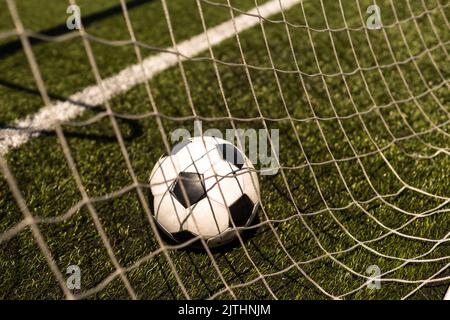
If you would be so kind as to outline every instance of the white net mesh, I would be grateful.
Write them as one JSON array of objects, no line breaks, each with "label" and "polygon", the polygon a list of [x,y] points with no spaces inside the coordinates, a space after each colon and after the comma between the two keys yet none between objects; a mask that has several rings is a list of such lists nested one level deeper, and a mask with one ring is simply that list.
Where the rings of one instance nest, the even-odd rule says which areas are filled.
[{"label": "white net mesh", "polygon": [[[27,126],[3,129],[4,143],[12,135],[22,135],[25,141],[45,129],[56,132],[55,144],[62,150],[78,200],[67,210],[46,216],[31,207],[19,179],[14,178],[21,165],[6,160],[10,154],[0,157],[3,175],[23,218],[0,232],[0,244],[7,246],[28,229],[66,298],[110,297],[151,298],[385,298],[436,297],[444,292],[450,282],[449,213],[448,179],[449,171],[448,47],[450,35],[447,15],[448,3],[421,1],[380,2],[383,23],[380,29],[369,30],[366,9],[374,2],[352,1],[254,1],[250,12],[234,5],[232,1],[192,0],[201,34],[195,40],[177,40],[179,22],[167,0],[160,1],[172,48],[166,49],[139,39],[133,21],[133,12],[124,0],[119,1],[128,38],[117,40],[101,38],[83,29],[52,36],[26,30],[14,0],[6,0],[15,29],[0,33],[0,39],[18,36],[38,90],[46,109],[55,106],[44,79],[30,39],[51,43],[81,41],[98,90],[95,95],[79,95],[83,100],[68,103],[75,109],[81,104],[103,106],[94,114],[87,112],[78,123],[65,117],[48,122],[38,118],[28,118]],[[228,251],[213,251],[205,246],[203,253],[186,250],[192,241],[177,245],[166,244],[157,232],[146,197],[148,166],[142,164],[153,147],[137,151],[145,143],[158,144],[152,157],[157,159],[159,151],[171,151],[170,132],[176,127],[189,125],[194,120],[203,120],[204,124],[221,128],[255,127],[266,131],[280,127],[279,173],[275,176],[261,176],[262,202],[259,221],[249,228],[252,237],[240,237],[237,245]],[[120,185],[110,181],[106,193],[93,188],[87,171],[89,158],[82,156],[71,133],[102,122],[107,122],[128,183]],[[81,214],[89,217],[83,228],[91,228],[98,238],[97,242],[79,239],[87,250],[102,248],[107,254],[80,264],[83,274],[82,290],[68,290],[65,269],[69,260],[58,246],[65,238],[48,229],[62,225],[69,230],[71,221]],[[122,89],[103,76],[96,53],[97,44],[116,50],[131,47],[137,66],[131,72],[140,79]],[[109,216],[104,212],[128,210],[115,201],[124,197],[136,204],[148,236],[136,237],[136,243],[149,242],[137,254],[128,247],[118,219],[138,219]],[[139,143],[130,142],[125,122],[149,122],[152,133]],[[145,98],[145,112],[116,108],[118,96],[122,105],[134,97],[124,92],[138,84],[141,91],[136,96]],[[226,12],[229,20],[219,29],[210,20],[211,12]],[[186,108],[173,114],[166,106],[174,102],[169,95],[180,95]],[[93,174],[115,177],[111,163],[106,159]],[[172,73],[177,84],[165,83],[156,74]],[[93,272],[98,264],[108,264],[109,271]],[[148,49],[157,57],[150,63],[146,57]],[[99,138],[92,146],[100,149],[104,142]],[[378,280],[380,289],[369,288]]]}]

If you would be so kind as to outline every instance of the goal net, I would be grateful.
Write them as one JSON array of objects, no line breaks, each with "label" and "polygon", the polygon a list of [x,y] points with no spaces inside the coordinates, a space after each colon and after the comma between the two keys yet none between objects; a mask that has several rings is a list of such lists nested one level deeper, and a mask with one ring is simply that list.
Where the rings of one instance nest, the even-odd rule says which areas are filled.
[{"label": "goal net", "polygon": [[[0,298],[27,298],[260,299],[443,299],[450,283],[450,222],[449,53],[450,35],[448,1],[436,0],[367,1],[359,0],[192,0],[178,1],[110,0],[104,4],[73,0],[53,5],[28,1],[5,0],[5,23],[0,26],[0,68],[6,71],[0,77],[1,103],[6,109],[0,120],[0,253],[2,276]],[[193,133],[200,120],[203,130],[241,129],[267,137],[273,172],[267,175],[267,163],[255,163],[261,189],[261,205],[257,219],[233,244],[220,249],[191,249],[192,240],[184,243],[169,243],[158,233],[147,198],[149,173],[160,156],[173,148],[172,133],[180,128]],[[31,12],[43,12],[44,19],[38,21]],[[272,129],[280,132],[275,140]]]}]

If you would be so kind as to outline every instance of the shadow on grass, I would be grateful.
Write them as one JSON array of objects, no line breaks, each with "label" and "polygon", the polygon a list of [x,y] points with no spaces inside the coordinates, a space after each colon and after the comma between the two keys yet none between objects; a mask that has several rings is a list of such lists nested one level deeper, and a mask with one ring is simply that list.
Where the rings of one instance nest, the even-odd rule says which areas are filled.
[{"label": "shadow on grass", "polygon": [[[87,15],[82,15],[82,24],[85,28],[92,24],[100,21],[113,15],[122,14],[122,9],[120,4],[116,5],[99,12],[94,13]],[[22,50],[22,45],[20,39],[18,39],[2,45],[0,45],[0,58],[8,56]],[[43,34],[47,36],[54,36],[52,37],[60,36],[66,33],[71,32],[67,27],[64,20],[64,23],[55,26],[44,30],[36,31],[40,34]],[[130,10],[140,6],[147,3],[154,1],[155,0],[133,0],[131,1],[127,1],[127,9]],[[48,42],[43,40],[35,38],[29,38],[30,44],[33,46]]]},{"label": "shadow on grass", "polygon": [[[114,134],[110,135],[82,132],[78,131],[66,130],[64,133],[65,137],[94,140],[107,143],[117,143],[117,138]],[[143,133],[143,128],[139,121],[122,118],[116,118],[119,124],[125,124],[129,129],[131,133],[123,137],[125,141],[130,141],[142,135]],[[75,105],[85,108],[85,109],[97,114],[106,111],[102,106],[95,105],[91,105],[78,101],[72,100],[64,96],[48,93],[49,97],[53,100],[62,101],[67,101]],[[0,80],[0,85],[10,89],[38,96],[40,96],[40,92],[38,90],[29,88],[1,79]],[[33,133],[37,133],[43,136],[55,136],[56,132],[49,130],[27,130],[27,132]],[[0,129],[25,130],[16,126],[13,124],[8,124],[0,122]],[[71,129],[75,128],[74,126],[70,126]]]}]

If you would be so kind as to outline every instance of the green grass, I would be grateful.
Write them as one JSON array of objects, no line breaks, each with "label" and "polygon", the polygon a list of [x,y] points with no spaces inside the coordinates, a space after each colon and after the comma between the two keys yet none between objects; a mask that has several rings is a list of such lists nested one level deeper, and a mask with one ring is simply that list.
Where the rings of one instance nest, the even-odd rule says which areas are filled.
[{"label": "green grass", "polygon": [[[300,121],[294,121],[295,132],[289,121],[267,121],[268,127],[280,129],[280,159],[293,196],[289,196],[281,174],[260,177],[264,210],[260,214],[260,220],[294,218],[272,225],[290,256],[294,261],[306,261],[324,254],[318,243],[328,252],[345,250],[357,244],[339,225],[360,241],[371,240],[405,224],[412,218],[392,206],[413,213],[421,213],[439,205],[443,201],[408,189],[391,197],[344,209],[299,217],[293,201],[301,213],[312,213],[328,208],[345,207],[355,199],[365,202],[378,194],[396,193],[403,185],[393,171],[406,183],[435,195],[449,197],[450,158],[444,152],[431,158],[419,159],[413,155],[431,156],[440,148],[450,148],[448,117],[450,96],[447,88],[450,32],[445,24],[447,9],[434,9],[438,2],[424,1],[432,11],[416,20],[428,48],[437,47],[428,54],[422,54],[412,62],[398,25],[379,31],[369,31],[369,38],[379,65],[389,65],[397,61],[407,62],[381,68],[358,72],[345,76],[304,76],[306,95],[297,73],[278,73],[286,106],[293,118],[304,119],[312,116],[309,100],[318,118],[334,117],[333,106],[340,117],[354,114],[356,109],[364,114],[340,120]],[[63,214],[80,201],[81,197],[55,134],[50,132],[7,154],[7,159],[32,213],[40,217],[55,217]],[[98,197],[118,190],[132,183],[109,119],[104,118],[85,127],[65,125],[63,129],[82,180],[90,197]],[[64,222],[38,225],[62,273],[70,264],[78,264],[82,271],[82,292],[94,287],[115,271],[88,212],[84,207]],[[0,299],[25,299],[63,298],[62,292],[27,228],[0,246]],[[127,267],[159,248],[135,191],[94,204],[120,264]],[[376,66],[364,31],[341,31],[331,33],[336,48],[337,60],[328,32],[310,31],[318,62],[317,66],[307,28],[289,28],[300,70],[308,74],[339,72],[338,59],[344,72],[352,72],[357,67],[349,41],[350,36],[361,67]],[[49,92],[54,99],[65,97],[95,82],[81,40],[76,38],[67,42],[36,44],[33,48]],[[18,50],[0,59],[0,126],[37,111],[42,103],[22,50]],[[419,256],[430,250],[434,244],[393,234],[367,245],[377,253],[361,246],[335,256],[336,261],[363,275],[369,265],[377,264],[384,273],[403,263],[379,254],[405,259]],[[134,169],[140,181],[145,182],[155,162],[165,150],[154,116],[138,120],[118,119]],[[174,250],[169,253],[191,298],[206,298],[225,288],[206,253],[189,250]],[[140,299],[182,299],[182,293],[164,256],[159,254],[126,274]],[[227,115],[211,61],[188,61],[183,63],[195,109],[201,117],[215,118]],[[192,115],[179,67],[173,67],[153,78],[150,84],[159,111],[166,116],[179,118]],[[260,274],[272,274],[291,266],[292,262],[266,223],[245,241],[245,245]],[[258,118],[258,109],[243,67],[220,64],[219,70],[230,112],[237,118]],[[350,292],[363,284],[363,280],[328,257],[299,266],[327,292],[336,296]],[[160,1],[151,1],[129,11],[139,41],[159,47],[171,45]],[[327,299],[296,267],[292,267],[282,274],[265,278],[267,283],[279,299]],[[265,118],[282,118],[287,116],[271,69],[249,68],[258,104]],[[249,283],[259,275],[240,245],[213,254],[228,285]],[[43,30],[65,22],[65,5],[56,0],[53,5],[18,0],[18,8],[27,29]],[[429,277],[449,263],[450,245],[445,241],[424,258],[444,258],[437,262],[411,263],[389,274],[390,279],[421,280]],[[195,1],[168,1],[176,38],[181,41],[202,31]],[[132,46],[113,47],[91,43],[103,78],[112,75],[137,60]],[[275,65],[280,70],[296,70],[284,25],[266,22],[264,26]],[[438,212],[415,220],[400,230],[403,234],[441,240],[449,230],[449,212]],[[240,35],[247,64],[266,68],[271,66],[260,27],[256,26]],[[128,115],[136,115],[151,111],[144,85],[140,85],[110,101],[115,112]],[[87,32],[110,40],[130,39],[121,12],[89,24]],[[361,289],[345,297],[349,299],[399,299],[419,285],[384,281],[380,290]],[[3,176],[0,180],[0,233],[24,219]],[[242,63],[236,39],[232,38],[213,48],[216,58],[226,63]],[[425,50],[413,19],[400,24],[412,55],[418,55]],[[318,29],[327,28],[319,1],[305,1],[304,8],[309,26]],[[262,280],[233,290],[239,298],[272,298]],[[411,297],[417,299],[441,299],[450,281],[442,281],[425,286]],[[100,299],[129,297],[122,283],[117,277],[104,289],[90,297]],[[209,28],[230,18],[228,9],[202,3]],[[327,21],[331,28],[343,28],[344,23],[337,1],[325,0]],[[343,1],[346,23],[353,28],[361,27],[361,21],[355,1]],[[80,1],[83,12],[94,13],[116,5],[118,1]],[[193,131],[192,121],[162,119],[166,134],[181,126]],[[384,26],[396,21],[389,1],[379,1]],[[299,5],[285,13],[289,22],[304,25],[305,21]],[[405,1],[394,1],[399,20],[406,19],[412,15]],[[4,2],[0,6],[1,31],[13,28]],[[204,128],[230,129],[230,121],[211,120],[203,122]],[[261,119],[234,122],[238,128],[264,128]],[[254,0],[231,1],[242,11],[254,7]],[[395,100],[407,100],[411,95],[418,98],[370,111],[374,104],[384,106]],[[415,16],[424,11],[421,1],[411,1]],[[79,120],[89,119],[103,109],[99,107],[86,112]],[[409,136],[414,132],[426,132],[392,144],[393,137]],[[358,155],[370,154],[357,161],[344,132]],[[311,167],[317,180],[316,186],[311,169],[305,165],[306,157],[315,165]],[[360,1],[364,19],[369,1]],[[434,34],[429,17],[437,27],[438,37]],[[335,159],[348,159],[334,164],[327,145]],[[304,153],[300,149],[295,133],[300,137]],[[383,158],[370,138],[383,150]],[[143,55],[155,54],[151,50],[143,49]],[[394,57],[390,53],[385,36],[392,47]],[[0,45],[18,39],[12,38],[1,41]],[[426,131],[444,123],[439,130]],[[230,298],[226,292],[217,298]],[[438,85],[431,93],[421,94]],[[318,237],[317,241],[306,226]]]}]

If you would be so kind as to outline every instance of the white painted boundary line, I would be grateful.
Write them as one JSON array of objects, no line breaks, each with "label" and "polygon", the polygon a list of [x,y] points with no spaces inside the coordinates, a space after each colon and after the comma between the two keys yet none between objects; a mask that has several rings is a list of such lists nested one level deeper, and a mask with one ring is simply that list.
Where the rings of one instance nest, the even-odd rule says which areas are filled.
[{"label": "white painted boundary line", "polygon": [[450,301],[450,286],[449,286],[445,295],[444,300],[446,300]]},{"label": "white painted boundary line", "polygon": [[[139,64],[130,66],[113,76],[103,80],[104,90],[103,94],[99,85],[87,87],[83,90],[70,96],[67,101],[60,101],[53,105],[41,108],[37,113],[15,121],[11,129],[0,129],[0,155],[5,155],[11,148],[16,148],[25,143],[31,138],[39,135],[39,131],[50,130],[59,122],[68,121],[82,114],[86,109],[81,105],[100,105],[117,95],[126,91],[165,70],[177,64],[177,55],[173,53],[174,48],[168,48],[169,52],[163,52],[146,58],[143,62],[145,77]],[[208,49],[208,43],[204,32],[176,45],[182,61],[192,57]],[[232,19],[207,30],[211,46],[216,45],[235,34]],[[259,18],[242,14],[234,19],[238,33],[259,24]],[[271,0],[259,6],[259,12],[261,16],[266,18],[280,12],[279,0]],[[302,0],[282,0],[283,9],[287,10]],[[258,9],[254,8],[246,13],[258,16]]]}]

